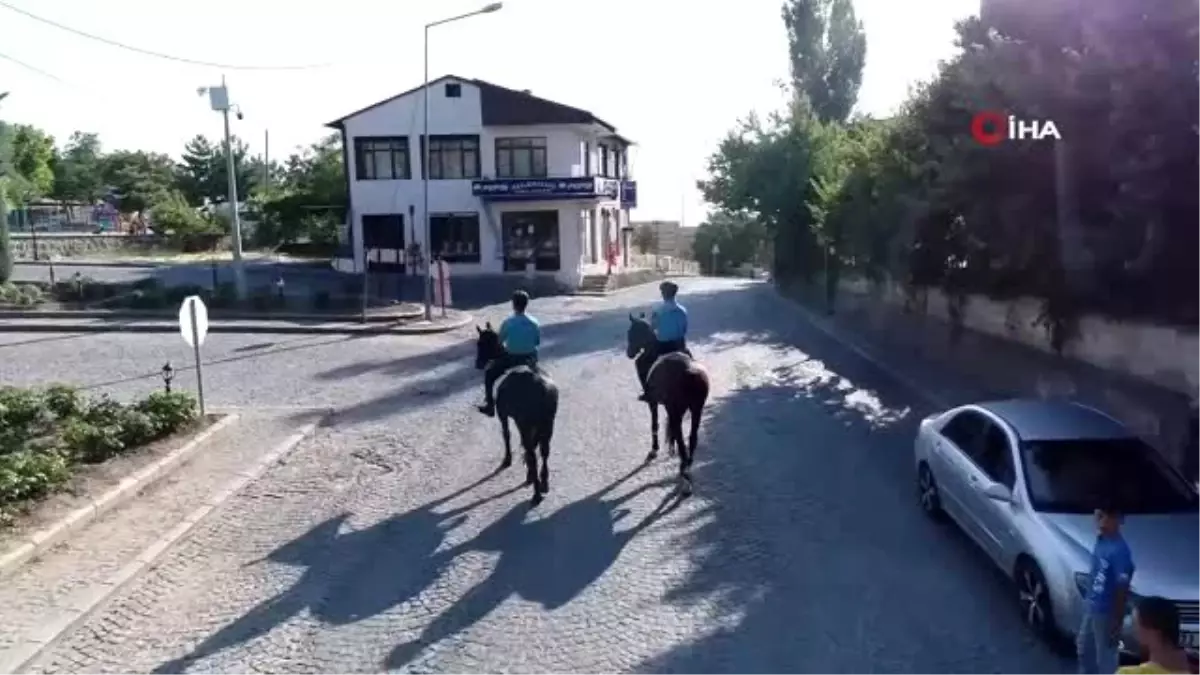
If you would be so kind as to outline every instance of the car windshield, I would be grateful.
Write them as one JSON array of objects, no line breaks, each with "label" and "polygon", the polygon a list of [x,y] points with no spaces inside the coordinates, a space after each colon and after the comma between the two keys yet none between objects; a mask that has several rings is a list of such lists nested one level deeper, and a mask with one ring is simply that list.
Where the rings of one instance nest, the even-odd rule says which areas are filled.
[{"label": "car windshield", "polygon": [[1198,508],[1197,495],[1183,479],[1167,468],[1155,450],[1137,438],[1122,439],[1049,441],[1025,442],[1022,447],[1023,461],[1031,504],[1038,511],[1061,513],[1090,513],[1101,503],[1114,503],[1122,512],[1131,514],[1171,513],[1193,511]]}]

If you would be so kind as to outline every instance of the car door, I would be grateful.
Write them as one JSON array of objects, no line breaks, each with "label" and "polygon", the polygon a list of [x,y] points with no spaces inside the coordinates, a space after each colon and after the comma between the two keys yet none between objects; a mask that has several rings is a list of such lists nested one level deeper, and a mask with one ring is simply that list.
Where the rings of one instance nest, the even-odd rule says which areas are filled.
[{"label": "car door", "polygon": [[968,453],[978,442],[985,429],[987,420],[979,411],[965,410],[956,414],[942,426],[939,436],[934,440],[930,458],[938,482],[944,508],[972,538],[977,539],[982,536],[969,509],[968,476],[972,463]]},{"label": "car door", "polygon": [[985,489],[994,484],[1004,485],[1011,493],[1015,490],[1016,476],[1014,453],[1008,434],[1000,424],[993,420],[985,419],[981,435],[968,453],[969,465],[965,470],[967,493],[964,497],[965,507],[969,510],[981,536],[980,543],[997,564],[1005,564],[1015,540],[1015,528],[1013,522],[1015,511],[1013,503],[995,499],[985,494]]}]

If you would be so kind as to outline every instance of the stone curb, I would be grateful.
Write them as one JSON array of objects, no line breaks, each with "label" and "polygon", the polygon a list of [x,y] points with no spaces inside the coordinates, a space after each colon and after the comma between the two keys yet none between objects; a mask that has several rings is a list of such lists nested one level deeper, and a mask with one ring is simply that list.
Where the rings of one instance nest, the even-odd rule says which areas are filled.
[{"label": "stone curb", "polygon": [[[27,310],[0,308],[0,319],[66,320],[87,319],[116,320],[174,320],[178,311],[100,310],[91,309],[69,310]],[[210,310],[210,321],[265,321],[343,323],[359,323],[362,318],[361,313],[323,314],[282,312],[273,314],[242,312],[225,312]],[[424,308],[418,308],[387,313],[381,312],[367,313],[366,323],[385,323],[413,319],[424,315]]]},{"label": "stone curb", "polygon": [[0,576],[9,574],[31,558],[41,554],[60,543],[72,534],[113,508],[123,504],[136,494],[184,463],[201,447],[206,440],[238,418],[238,414],[226,414],[219,420],[195,436],[181,447],[133,474],[124,478],[115,486],[86,505],[75,510],[51,525],[29,535],[28,540],[14,549],[0,553]]},{"label": "stone curb", "polygon": [[[293,323],[246,322],[238,324],[229,324],[218,321],[210,324],[208,333],[260,334],[426,335],[449,332],[467,325],[474,319],[470,314],[462,313],[459,317],[443,322],[426,323],[422,321],[396,326],[379,322],[364,324],[352,323],[315,323],[309,324]],[[163,321],[79,323],[71,320],[61,319],[17,324],[7,324],[0,321],[0,332],[106,333],[115,332],[170,333],[179,332],[178,323]]]},{"label": "stone curb", "polygon": [[125,588],[143,572],[152,568],[157,560],[215,510],[292,451],[322,423],[329,412],[325,412],[319,420],[305,425],[273,449],[251,468],[238,473],[236,477],[194,510],[177,525],[145,549],[140,554],[105,581],[78,594],[51,619],[42,624],[34,633],[35,637],[26,639],[0,656],[0,673],[17,673],[29,665],[43,653],[55,645],[58,640],[90,618],[102,604]]}]

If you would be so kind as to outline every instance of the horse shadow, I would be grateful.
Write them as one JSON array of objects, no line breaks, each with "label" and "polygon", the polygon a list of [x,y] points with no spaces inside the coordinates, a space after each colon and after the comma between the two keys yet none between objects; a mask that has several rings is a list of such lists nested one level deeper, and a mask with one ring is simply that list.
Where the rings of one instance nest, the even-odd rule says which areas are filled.
[{"label": "horse shadow", "polygon": [[545,518],[531,521],[524,520],[531,508],[527,501],[519,504],[471,540],[452,550],[451,555],[474,551],[498,553],[499,559],[491,574],[466,592],[457,602],[431,621],[416,639],[396,646],[383,664],[383,669],[392,670],[405,667],[427,648],[468,629],[485,618],[511,596],[517,596],[551,610],[562,607],[600,577],[617,559],[627,544],[641,532],[674,510],[682,502],[679,492],[668,492],[651,513],[631,528],[617,532],[615,525],[630,513],[623,505],[644,492],[672,483],[672,478],[644,484],[619,497],[605,497],[644,468],[637,467],[609,485],[583,499],[571,503]]},{"label": "horse shadow", "polygon": [[199,660],[261,637],[308,609],[312,616],[326,624],[345,625],[369,618],[416,597],[439,577],[443,569],[459,552],[454,550],[439,551],[448,533],[466,520],[469,512],[488,502],[505,497],[521,489],[520,485],[443,512],[434,510],[490,481],[500,472],[494,472],[465,487],[408,512],[361,530],[341,532],[350,515],[346,512],[323,521],[303,535],[268,554],[265,558],[247,563],[246,567],[268,562],[305,568],[300,578],[283,591],[262,602],[209,637],[185,655],[159,665],[153,673],[181,673]]}]

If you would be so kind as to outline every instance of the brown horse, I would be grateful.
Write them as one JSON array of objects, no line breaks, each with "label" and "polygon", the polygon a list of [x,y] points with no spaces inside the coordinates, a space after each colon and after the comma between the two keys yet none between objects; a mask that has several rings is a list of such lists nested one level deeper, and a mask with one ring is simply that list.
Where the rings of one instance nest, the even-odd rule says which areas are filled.
[{"label": "brown horse", "polygon": [[[636,317],[630,314],[630,325],[627,335],[627,357],[634,360],[644,352],[655,355],[655,359],[647,377],[648,404],[651,412],[652,448],[645,461],[649,462],[657,457],[659,448],[658,429],[658,405],[663,405],[667,411],[666,436],[669,451],[673,454],[677,451],[680,459],[679,474],[681,493],[685,497],[692,493],[692,479],[690,471],[694,459],[702,413],[710,391],[709,375],[702,365],[684,353],[657,354],[657,340],[653,328],[643,316]],[[690,414],[690,432],[685,445],[682,427],[684,413]]]}]

